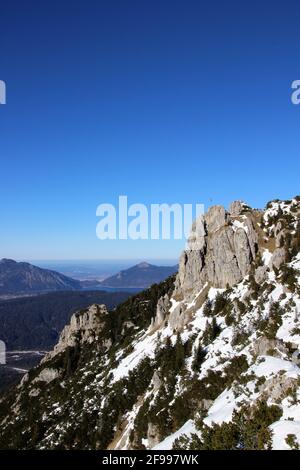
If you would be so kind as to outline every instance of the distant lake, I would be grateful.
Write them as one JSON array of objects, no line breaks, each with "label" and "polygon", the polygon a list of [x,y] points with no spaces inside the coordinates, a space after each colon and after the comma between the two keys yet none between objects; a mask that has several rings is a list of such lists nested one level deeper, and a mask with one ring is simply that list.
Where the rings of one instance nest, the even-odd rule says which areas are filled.
[{"label": "distant lake", "polygon": [[81,290],[86,291],[97,291],[116,292],[126,292],[134,294],[142,291],[146,289],[147,288],[137,288],[127,287],[129,288],[123,287],[125,288],[117,287],[112,287],[101,286],[97,287],[89,287]]}]

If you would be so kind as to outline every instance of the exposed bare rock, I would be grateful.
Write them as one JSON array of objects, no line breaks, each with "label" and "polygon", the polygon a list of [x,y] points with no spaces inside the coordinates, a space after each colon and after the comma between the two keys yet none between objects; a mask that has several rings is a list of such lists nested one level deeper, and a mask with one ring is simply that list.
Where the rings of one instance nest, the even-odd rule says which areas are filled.
[{"label": "exposed bare rock", "polygon": [[260,391],[264,393],[265,395],[270,401],[275,402],[282,399],[286,396],[288,391],[291,390],[296,389],[297,385],[297,378],[287,377],[283,380],[281,376],[277,376],[268,380],[260,387]]},{"label": "exposed bare rock", "polygon": [[243,277],[247,275],[252,259],[252,255],[247,234],[242,228],[238,228],[234,235],[234,243],[235,251],[239,269]]},{"label": "exposed bare rock", "polygon": [[49,383],[59,377],[60,372],[56,369],[50,368],[44,368],[46,369],[42,369],[42,370],[39,374],[32,382],[33,383],[38,382],[42,382]]},{"label": "exposed bare rock", "polygon": [[230,286],[238,282],[242,279],[242,274],[239,268],[235,251],[234,234],[232,227],[227,226],[223,226],[218,232],[214,233],[210,236],[208,236],[207,245],[207,255],[205,259],[206,269],[206,275],[203,279],[204,283],[207,279],[213,286],[220,288],[226,287],[228,285]]},{"label": "exposed bare rock", "polygon": [[260,285],[266,280],[267,272],[267,267],[265,266],[260,266],[255,270],[254,279],[255,277],[255,282]]},{"label": "exposed bare rock", "polygon": [[202,399],[199,405],[199,409],[204,410],[208,410],[212,404],[213,402],[213,400],[209,399]]},{"label": "exposed bare rock", "polygon": [[287,236],[288,232],[287,230],[283,229],[275,235],[275,244],[276,248],[281,248],[284,241],[286,236]]},{"label": "exposed bare rock", "polygon": [[162,382],[159,375],[157,371],[155,371],[152,378],[153,390],[154,392],[158,391],[162,383]]},{"label": "exposed bare rock", "polygon": [[243,207],[243,203],[241,201],[237,200],[232,202],[229,207],[229,212],[231,216],[236,217],[240,215],[242,211]]},{"label": "exposed bare rock", "polygon": [[40,389],[36,388],[34,388],[29,391],[29,396],[32,397],[37,397],[40,393]]},{"label": "exposed bare rock", "polygon": [[244,224],[246,228],[246,231],[250,248],[251,249],[252,259],[255,259],[258,247],[258,235],[255,229],[252,218],[251,216],[247,216],[245,220],[244,219]]},{"label": "exposed bare rock", "polygon": [[201,274],[203,270],[205,262],[204,258],[205,254],[205,250],[203,249],[201,250],[190,250],[183,252],[180,258],[179,265],[179,271],[177,276],[175,285],[179,291],[182,289],[186,292],[194,290],[198,287],[200,289],[202,285]]},{"label": "exposed bare rock", "polygon": [[[235,227],[230,216],[222,206],[214,206],[210,208],[205,216],[197,220],[197,224],[193,226],[189,242],[189,249],[184,252],[180,258],[179,269],[175,285],[176,292],[188,298],[194,292],[201,289],[208,281],[213,287],[224,288],[228,285],[231,286],[238,282],[248,274],[252,262],[256,255],[258,238],[251,216],[241,216],[240,227]],[[231,209],[235,215],[242,211],[242,203],[236,201]]]},{"label": "exposed bare rock", "polygon": [[253,352],[254,356],[263,356],[267,355],[270,350],[274,350],[276,349],[280,352],[286,352],[286,349],[284,345],[279,341],[275,339],[268,339],[267,337],[263,336],[261,337],[260,337],[254,342],[253,347]]},{"label": "exposed bare rock", "polygon": [[151,448],[158,444],[159,443],[161,439],[160,438],[159,430],[158,426],[153,424],[154,423],[149,422],[148,425],[147,437],[148,441],[149,448]]},{"label": "exposed bare rock", "polygon": [[178,305],[170,314],[168,321],[168,323],[170,327],[173,331],[178,331],[182,329],[185,324],[186,320],[185,311],[182,306],[183,305]]},{"label": "exposed bare rock", "polygon": [[168,312],[171,305],[169,297],[166,293],[165,295],[160,298],[159,299],[157,305],[156,311],[156,315],[154,319],[153,318],[150,326],[150,329],[158,327],[162,325],[166,318]]},{"label": "exposed bare rock", "polygon": [[[62,351],[60,355],[41,364],[26,375],[19,387],[0,399],[0,449],[94,449],[119,450],[212,448],[277,449],[300,445],[300,426],[298,418],[300,411],[300,308],[299,273],[300,265],[298,217],[293,205],[300,202],[300,197],[292,201],[271,201],[263,213],[235,203],[228,213],[218,207],[210,209],[208,219],[204,216],[193,227],[187,250],[182,254],[174,292],[174,277],[135,296],[116,309],[107,313],[105,307],[95,306],[76,314],[61,336],[60,343],[53,354]],[[286,252],[276,245],[276,236],[287,229],[291,248],[285,277],[273,267],[272,262],[282,262]],[[260,443],[251,435],[247,431],[255,428],[260,430]],[[262,262],[256,255],[258,250],[262,255]],[[219,439],[221,434],[227,435],[225,441]],[[260,288],[253,285],[253,275]]]},{"label": "exposed bare rock", "polygon": [[276,225],[274,229],[274,235],[277,237],[279,233],[283,230],[284,226],[283,222],[284,221],[280,220],[276,223]]},{"label": "exposed bare rock", "polygon": [[193,222],[192,226],[188,240],[188,246],[190,250],[196,250],[200,251],[204,249],[205,247],[205,241],[206,229],[205,220],[203,216],[201,215]]},{"label": "exposed bare rock", "polygon": [[279,269],[283,263],[284,264],[286,261],[286,252],[285,248],[281,247],[283,248],[276,248],[274,252],[273,253],[271,260],[271,266],[277,268],[275,269]]},{"label": "exposed bare rock", "polygon": [[60,336],[59,341],[52,352],[51,352],[45,356],[42,362],[46,362],[51,358],[63,351],[68,347],[74,347],[77,342],[84,343],[84,342],[91,343],[95,340],[97,336],[102,330],[102,317],[108,313],[105,305],[95,305],[90,306],[86,311],[76,313],[71,317],[70,324],[65,326]]},{"label": "exposed bare rock", "polygon": [[226,224],[227,218],[227,214],[223,206],[217,205],[216,206],[212,206],[207,212],[205,216],[205,220],[208,232],[211,233],[215,232],[221,228]]}]

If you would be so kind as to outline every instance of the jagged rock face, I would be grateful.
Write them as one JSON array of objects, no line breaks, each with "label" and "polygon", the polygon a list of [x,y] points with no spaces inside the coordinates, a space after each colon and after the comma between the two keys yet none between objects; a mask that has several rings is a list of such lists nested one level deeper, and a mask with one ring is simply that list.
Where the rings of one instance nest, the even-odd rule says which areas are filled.
[{"label": "jagged rock face", "polygon": [[86,342],[91,343],[96,339],[102,328],[103,316],[107,314],[107,310],[105,305],[93,305],[81,313],[80,312],[76,313],[71,317],[70,324],[65,326],[60,336],[59,341],[52,352],[46,355],[43,361],[46,362],[50,359],[63,351],[69,347],[74,347],[78,342],[82,343]]},{"label": "jagged rock face", "polygon": [[59,376],[59,371],[55,369],[46,368],[41,371],[41,372],[33,381],[33,383],[38,382],[44,382],[49,383],[54,380]]},{"label": "jagged rock face", "polygon": [[248,273],[250,265],[253,259],[249,241],[247,234],[245,230],[241,228],[238,228],[234,235],[234,241],[235,253],[239,270],[242,276],[245,277]]},{"label": "jagged rock face", "polygon": [[182,330],[187,320],[188,320],[185,314],[185,310],[182,305],[178,305],[169,315],[168,324],[172,331],[175,331]]},{"label": "jagged rock face", "polygon": [[253,355],[256,356],[262,356],[267,355],[268,351],[275,350],[277,347],[279,356],[280,356],[280,352],[286,352],[285,348],[284,347],[281,343],[281,342],[275,339],[270,339],[264,336],[262,336],[256,340],[253,345]]},{"label": "jagged rock face", "polygon": [[277,269],[279,269],[282,264],[286,261],[286,252],[285,248],[276,248],[271,259],[271,265]]},{"label": "jagged rock face", "polygon": [[296,378],[290,377],[283,381],[281,377],[276,377],[270,379],[264,384],[260,387],[260,391],[271,401],[275,403],[285,398],[288,391],[293,390],[297,390],[298,383]]},{"label": "jagged rock face", "polygon": [[226,225],[227,219],[227,214],[223,206],[216,205],[216,206],[211,207],[208,211],[205,216],[205,220],[207,231],[210,235],[211,234],[217,231]]},{"label": "jagged rock face", "polygon": [[189,248],[180,256],[179,271],[176,282],[177,293],[186,296],[195,291],[202,288],[207,282],[218,288],[223,288],[234,285],[246,276],[249,272],[251,264],[256,255],[258,236],[254,227],[251,214],[240,216],[243,206],[239,200],[231,204],[229,213],[221,206],[214,206],[210,208],[205,216],[197,221],[197,232],[194,224],[189,241]]},{"label": "jagged rock face", "polygon": [[267,267],[265,266],[259,266],[255,271],[255,276],[254,274],[255,282],[260,285],[261,284],[266,280],[267,271]]},{"label": "jagged rock face", "polygon": [[176,280],[176,285],[177,291],[184,295],[184,291],[194,290],[197,287],[201,288],[201,274],[203,270],[204,266],[204,250],[189,250],[191,251],[186,251],[181,255],[179,263],[179,271]]},{"label": "jagged rock face", "polygon": [[165,320],[166,317],[170,307],[170,301],[169,297],[166,293],[165,295],[159,298],[157,305],[156,311],[156,315],[152,321],[151,326],[151,330],[152,328],[156,328],[161,325],[162,325]]},{"label": "jagged rock face", "polygon": [[240,238],[235,239],[235,234],[232,228],[227,226],[221,226],[219,230],[211,235],[208,235],[207,244],[207,256],[205,260],[206,270],[202,275],[203,281],[208,280],[214,287],[226,287],[226,284],[230,286],[238,282],[242,278],[242,274],[239,268],[237,254],[239,254],[240,259],[242,259],[242,249],[238,244]]},{"label": "jagged rock face", "polygon": [[[19,386],[0,399],[0,448],[45,449],[156,449],[184,448],[205,449],[226,444],[218,440],[224,431],[231,448],[240,450],[244,431],[248,438],[242,442],[243,449],[252,448],[248,441],[249,433],[254,433],[253,450],[258,446],[255,424],[262,440],[259,448],[289,448],[288,442],[300,445],[300,370],[299,361],[300,339],[300,197],[292,201],[271,203],[266,211],[252,211],[244,205],[234,204],[228,213],[219,206],[193,225],[190,241],[195,249],[186,250],[182,257],[174,291],[174,277],[133,297],[108,313],[103,306],[94,306],[74,316],[70,324],[61,335],[60,343],[44,362],[28,373]],[[272,257],[277,257],[275,227],[281,231],[283,226],[290,236],[283,247],[289,261],[279,269],[274,269]],[[231,426],[237,412],[242,418],[241,425],[234,421],[233,432]],[[181,443],[174,440],[186,434]],[[258,423],[252,422],[259,411]],[[241,432],[236,432],[236,425],[242,426]],[[254,257],[258,249],[261,256]]]},{"label": "jagged rock face", "polygon": [[229,207],[229,211],[230,215],[235,217],[239,216],[242,212],[244,205],[242,201],[233,201],[230,205]]}]

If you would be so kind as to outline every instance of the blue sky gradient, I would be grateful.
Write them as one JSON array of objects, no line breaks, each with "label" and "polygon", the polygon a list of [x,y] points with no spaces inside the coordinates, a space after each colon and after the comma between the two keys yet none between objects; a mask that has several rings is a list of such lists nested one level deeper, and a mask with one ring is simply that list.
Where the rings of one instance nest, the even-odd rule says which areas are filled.
[{"label": "blue sky gradient", "polygon": [[101,241],[96,238],[96,206],[101,203],[116,203],[120,194],[128,195],[129,203],[183,203],[226,204],[235,199],[243,199],[253,207],[263,207],[268,200],[275,198],[290,198],[299,192],[299,141],[300,107],[291,104],[291,82],[300,78],[299,2],[182,1],[135,0],[75,1],[10,1],[1,3],[0,42],[1,46],[0,79],[7,82],[7,104],[0,107],[0,161],[1,165],[0,208],[1,225],[0,256],[21,259],[127,259],[176,258],[184,245],[178,241]]}]

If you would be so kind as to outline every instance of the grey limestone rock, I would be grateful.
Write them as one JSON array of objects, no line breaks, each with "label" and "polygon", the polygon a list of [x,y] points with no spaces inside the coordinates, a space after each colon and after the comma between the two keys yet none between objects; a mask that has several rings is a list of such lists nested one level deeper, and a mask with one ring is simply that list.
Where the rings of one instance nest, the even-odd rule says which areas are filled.
[{"label": "grey limestone rock", "polygon": [[266,280],[267,272],[267,267],[265,266],[259,266],[255,271],[254,276],[255,282],[260,285]]},{"label": "grey limestone rock", "polygon": [[[256,255],[258,238],[253,222],[250,215],[241,215],[242,226],[237,228],[232,223],[231,215],[221,206],[212,206],[203,217],[199,219],[197,225],[193,225],[191,235],[189,239],[189,248],[183,252],[180,259],[179,270],[175,284],[175,292],[187,298],[194,292],[203,288],[206,283],[218,288],[225,288],[239,282],[248,274],[252,262]],[[236,200],[230,210],[236,215],[241,213],[242,203]]]},{"label": "grey limestone rock", "polygon": [[102,317],[108,313],[105,305],[98,305],[94,304],[82,312],[78,312],[71,316],[70,325],[66,325],[61,334],[58,342],[53,351],[49,353],[43,358],[42,362],[45,362],[63,351],[68,347],[74,347],[78,341],[82,343],[92,343],[96,338],[102,329]]},{"label": "grey limestone rock", "polygon": [[271,266],[277,268],[275,269],[279,269],[281,266],[281,265],[285,263],[286,259],[286,253],[285,248],[281,247],[283,248],[276,248],[274,252],[273,253],[271,260]]},{"label": "grey limestone rock", "polygon": [[235,217],[240,215],[242,211],[243,207],[243,205],[242,201],[237,200],[232,202],[229,207],[229,212],[231,216]]}]

